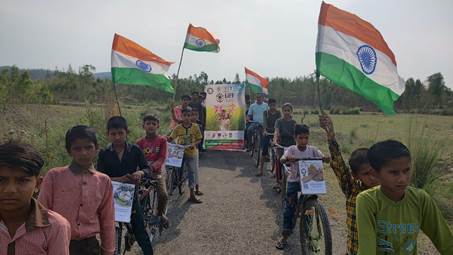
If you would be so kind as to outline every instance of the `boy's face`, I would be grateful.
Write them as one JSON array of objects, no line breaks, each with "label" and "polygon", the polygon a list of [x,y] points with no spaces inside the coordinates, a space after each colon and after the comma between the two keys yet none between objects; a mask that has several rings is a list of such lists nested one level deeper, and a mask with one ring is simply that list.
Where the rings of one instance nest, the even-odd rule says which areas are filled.
[{"label": "boy's face", "polygon": [[190,123],[191,113],[192,112],[183,112],[182,115],[182,122],[186,124]]},{"label": "boy's face", "polygon": [[292,113],[292,111],[289,107],[285,107],[282,109],[284,117],[289,118],[287,117],[291,117]]},{"label": "boy's face", "polygon": [[143,127],[147,135],[148,134],[155,134],[157,131],[159,127],[159,122],[158,122],[154,120],[148,120],[144,122]]},{"label": "boy's face", "polygon": [[31,199],[34,193],[39,187],[41,179],[36,176],[30,175],[20,169],[13,168],[6,166],[0,166],[0,212],[17,212],[22,209],[27,211]]},{"label": "boy's face", "polygon": [[409,157],[400,157],[402,158],[393,159],[383,166],[379,171],[375,171],[377,177],[384,192],[396,198],[400,198],[404,195],[406,188],[409,184],[411,179],[411,161]]},{"label": "boy's face", "polygon": [[270,109],[275,110],[276,110],[276,103],[270,103],[269,106]]},{"label": "boy's face", "polygon": [[198,120],[199,115],[197,111],[193,111],[191,114],[191,117],[190,118],[192,123],[196,123]]},{"label": "boy's face", "polygon": [[190,101],[191,100],[187,98],[183,98],[185,99],[182,99],[181,104],[183,108],[187,107],[189,105]]},{"label": "boy's face", "polygon": [[108,131],[108,138],[111,143],[115,146],[122,146],[125,144],[127,137],[127,130],[123,129],[115,128],[110,128]]},{"label": "boy's face", "polygon": [[379,181],[376,178],[374,170],[373,170],[369,164],[361,164],[358,169],[356,173],[353,173],[354,178],[355,178],[361,181],[363,185],[367,188],[370,188],[379,185]]},{"label": "boy's face", "polygon": [[87,139],[76,139],[72,144],[69,153],[70,155],[77,164],[83,167],[90,167],[97,154],[98,146],[96,145],[91,141]]},{"label": "boy's face", "polygon": [[298,148],[299,147],[306,147],[308,145],[309,135],[307,134],[299,134],[295,137]]},{"label": "boy's face", "polygon": [[256,102],[259,104],[263,102],[263,97],[259,95],[257,96],[256,97]]}]

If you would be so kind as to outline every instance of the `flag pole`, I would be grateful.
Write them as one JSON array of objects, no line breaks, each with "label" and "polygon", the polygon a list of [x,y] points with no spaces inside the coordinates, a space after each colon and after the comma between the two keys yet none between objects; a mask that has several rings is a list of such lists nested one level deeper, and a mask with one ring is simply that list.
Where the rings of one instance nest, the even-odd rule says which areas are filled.
[{"label": "flag pole", "polygon": [[177,85],[179,77],[179,74],[183,58],[185,47],[185,43],[187,40],[188,33],[190,26],[189,26],[187,30],[186,35],[182,49],[181,53],[178,67],[175,80],[175,92],[173,96],[173,101],[175,101]]},{"label": "flag pole", "polygon": [[324,114],[324,112],[322,106],[321,98],[320,87],[320,83],[319,78],[320,80],[320,74],[318,70],[316,70],[316,76],[317,90],[318,102],[319,106],[320,114]]},{"label": "flag pole", "polygon": [[122,116],[121,110],[118,98],[116,87],[116,83],[114,82],[113,81],[113,86],[115,98],[118,108],[120,116]]}]

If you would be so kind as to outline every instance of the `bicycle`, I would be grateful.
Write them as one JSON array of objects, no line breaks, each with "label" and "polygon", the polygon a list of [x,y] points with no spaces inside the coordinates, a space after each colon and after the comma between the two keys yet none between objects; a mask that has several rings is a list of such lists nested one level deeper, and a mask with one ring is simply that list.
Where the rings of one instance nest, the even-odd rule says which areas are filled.
[{"label": "bicycle", "polygon": [[[302,255],[313,255],[317,254],[332,255],[332,239],[330,225],[328,217],[325,208],[319,200],[317,195],[306,195],[300,194],[294,217],[293,223],[296,224],[296,219],[300,216],[299,226],[301,250]],[[324,160],[321,158],[306,158],[302,159],[296,159],[296,161],[313,160]],[[287,166],[283,165],[285,169],[284,176],[287,170]]]},{"label": "bicycle", "polygon": [[[180,167],[172,166],[166,166],[166,171],[167,175],[166,184],[168,195],[171,196],[173,195],[173,191],[178,187],[179,193],[181,196],[184,192],[184,184],[187,179],[187,172],[184,168],[184,157],[183,159]],[[183,146],[186,147],[188,146]]]},{"label": "bicycle", "polygon": [[255,167],[259,167],[261,156],[261,141],[262,129],[263,129],[262,125],[258,122],[251,122],[251,125],[255,125],[256,127],[249,142],[250,155],[255,161]]},{"label": "bicycle", "polygon": [[275,172],[276,184],[277,184],[274,188],[277,192],[281,194],[282,204],[284,200],[286,193],[286,176],[284,173],[284,168],[281,162],[280,163],[280,159],[283,155],[285,151],[288,147],[285,147],[279,144],[274,143],[272,144],[273,156],[273,168]]}]

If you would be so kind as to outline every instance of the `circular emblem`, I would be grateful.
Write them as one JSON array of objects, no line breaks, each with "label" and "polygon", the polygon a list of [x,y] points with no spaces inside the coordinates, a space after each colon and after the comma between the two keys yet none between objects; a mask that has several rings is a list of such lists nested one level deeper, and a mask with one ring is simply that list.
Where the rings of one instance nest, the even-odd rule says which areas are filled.
[{"label": "circular emblem", "polygon": [[367,45],[360,46],[357,52],[358,59],[361,65],[362,70],[367,74],[372,74],[375,70],[377,62],[377,56],[375,50],[371,47]]},{"label": "circular emblem", "polygon": [[139,60],[136,61],[136,66],[143,71],[148,72],[150,72],[152,69],[151,65],[148,64],[143,61]]},{"label": "circular emblem", "polygon": [[197,47],[201,48],[205,46],[205,41],[201,39],[197,39],[195,42],[195,43],[197,46]]},{"label": "circular emblem", "polygon": [[208,94],[212,94],[214,92],[213,89],[214,88],[208,88],[207,91]]},{"label": "circular emblem", "polygon": [[216,101],[220,103],[222,103],[224,99],[224,95],[222,93],[218,93],[216,96]]}]

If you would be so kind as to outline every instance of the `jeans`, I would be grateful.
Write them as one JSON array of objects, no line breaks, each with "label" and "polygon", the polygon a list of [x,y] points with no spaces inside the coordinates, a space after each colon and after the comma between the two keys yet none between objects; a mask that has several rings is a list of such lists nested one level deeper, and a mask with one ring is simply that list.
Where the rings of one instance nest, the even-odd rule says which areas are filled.
[{"label": "jeans", "polygon": [[300,184],[299,182],[287,182],[286,193],[283,209],[283,233],[288,235],[291,234],[295,224],[294,219],[297,203],[298,205],[298,193],[301,189]]},{"label": "jeans", "polygon": [[251,122],[247,129],[246,135],[247,133],[247,140],[249,147],[252,140],[252,136],[256,133],[254,132],[258,132],[258,131],[261,126],[261,124],[256,122]]},{"label": "jeans", "polygon": [[69,254],[72,255],[99,255],[101,254],[101,250],[99,244],[99,243],[95,236],[91,237],[79,240],[72,240],[70,241],[69,250]]},{"label": "jeans", "polygon": [[197,181],[198,177],[198,155],[191,157],[184,156],[183,166],[186,170],[187,172],[188,184],[190,189],[193,190]]},{"label": "jeans", "polygon": [[157,215],[160,216],[165,215],[167,205],[168,201],[168,197],[166,185],[166,177],[164,173],[167,171],[162,171],[162,174],[152,174],[152,179],[154,179],[158,181],[157,190],[157,197],[158,201],[157,208]]},{"label": "jeans", "polygon": [[133,207],[133,213],[131,216],[131,225],[137,242],[141,248],[144,254],[145,255],[152,255],[153,253],[153,249],[148,235],[145,229],[144,218],[142,209],[139,203],[134,198]]}]

